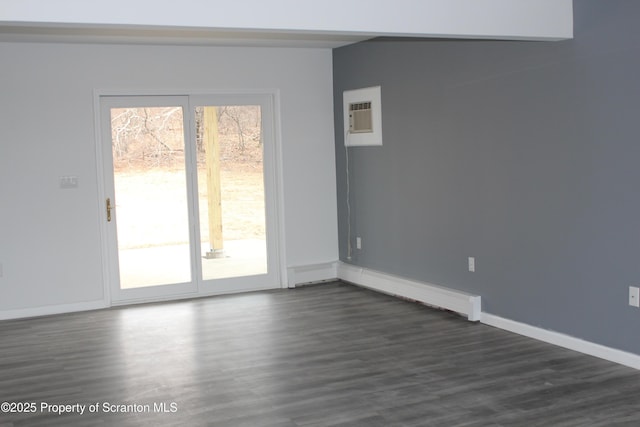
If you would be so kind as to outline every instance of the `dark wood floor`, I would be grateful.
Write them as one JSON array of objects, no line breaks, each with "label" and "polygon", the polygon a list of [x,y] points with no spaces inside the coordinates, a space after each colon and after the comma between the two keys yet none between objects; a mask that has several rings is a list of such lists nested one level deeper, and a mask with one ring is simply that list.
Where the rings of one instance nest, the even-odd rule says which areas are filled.
[{"label": "dark wood floor", "polygon": [[[141,426],[528,426],[640,426],[640,372],[635,370],[474,323],[457,316],[345,284],[337,283],[295,289],[121,308],[32,319],[0,322],[0,402],[37,403],[37,412],[28,414],[0,413],[0,426]],[[86,404],[85,414],[57,415],[41,411],[41,404]],[[138,409],[124,407],[125,413],[105,412],[105,406],[136,404]],[[88,413],[90,404],[98,404],[98,412]],[[163,403],[167,412],[156,412]]]}]

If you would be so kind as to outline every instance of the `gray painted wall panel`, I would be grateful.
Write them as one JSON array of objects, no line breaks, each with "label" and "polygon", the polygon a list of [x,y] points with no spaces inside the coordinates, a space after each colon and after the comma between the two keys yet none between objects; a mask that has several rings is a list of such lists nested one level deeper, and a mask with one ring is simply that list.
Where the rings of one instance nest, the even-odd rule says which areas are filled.
[{"label": "gray painted wall panel", "polygon": [[[640,310],[627,306],[627,286],[640,284],[640,46],[640,2],[579,0],[575,1],[575,40],[558,42],[441,41],[380,39],[334,50],[334,85],[340,248],[341,259],[357,265],[483,295],[483,311],[639,354]],[[346,259],[347,226],[345,157],[341,102],[343,90],[382,85],[384,146],[349,148],[352,237],[363,236],[363,250]],[[477,273],[466,272],[466,257],[476,256]]]}]

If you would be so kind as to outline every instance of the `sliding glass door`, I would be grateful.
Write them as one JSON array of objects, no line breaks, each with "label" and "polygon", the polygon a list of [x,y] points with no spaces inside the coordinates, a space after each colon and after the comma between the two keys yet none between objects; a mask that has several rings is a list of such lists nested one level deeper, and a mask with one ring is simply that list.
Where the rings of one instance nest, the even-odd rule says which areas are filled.
[{"label": "sliding glass door", "polygon": [[274,200],[275,172],[272,104],[269,96],[157,96],[145,97],[101,96],[101,122],[106,194],[104,205],[106,219],[112,301],[116,303],[278,287],[276,204]]}]

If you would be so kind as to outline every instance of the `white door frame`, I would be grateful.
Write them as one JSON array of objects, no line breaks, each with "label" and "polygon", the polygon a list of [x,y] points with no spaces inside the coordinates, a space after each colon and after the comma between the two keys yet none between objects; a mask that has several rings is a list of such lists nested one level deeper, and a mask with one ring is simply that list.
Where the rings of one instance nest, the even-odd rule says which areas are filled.
[{"label": "white door frame", "polygon": [[[287,287],[285,254],[284,218],[282,157],[279,110],[279,94],[277,90],[256,91],[200,91],[196,90],[174,91],[134,91],[94,90],[94,109],[99,213],[103,271],[104,301],[106,306],[177,299]],[[108,97],[145,97],[147,96],[188,97],[189,110],[185,112],[185,120],[189,128],[193,127],[191,121],[194,105],[261,105],[263,113],[265,208],[267,238],[268,274],[263,276],[252,276],[203,282],[201,278],[200,265],[192,266],[198,285],[194,292],[162,294],[151,296],[142,294],[134,299],[121,300],[113,293],[112,284],[119,280],[118,272],[113,270],[113,249],[109,241],[109,227],[106,216],[105,199],[114,196],[109,194],[109,186],[105,178],[104,144],[111,144],[111,141],[103,141],[101,106],[102,99]],[[191,129],[186,132],[188,139],[187,146],[196,138]],[[197,200],[192,203],[190,210],[197,208]],[[194,237],[199,241],[199,229]],[[187,179],[198,179],[194,176]]]}]

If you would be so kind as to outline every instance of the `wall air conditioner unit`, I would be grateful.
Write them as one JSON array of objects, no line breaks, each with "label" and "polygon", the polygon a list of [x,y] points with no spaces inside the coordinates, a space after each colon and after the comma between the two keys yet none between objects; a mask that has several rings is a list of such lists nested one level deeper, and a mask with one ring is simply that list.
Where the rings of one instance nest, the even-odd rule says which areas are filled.
[{"label": "wall air conditioner unit", "polygon": [[349,133],[369,133],[373,132],[372,115],[371,102],[358,102],[349,104]]},{"label": "wall air conditioner unit", "polygon": [[379,86],[347,91],[343,92],[343,100],[344,122],[346,128],[345,143],[346,146],[377,146],[382,145],[381,106],[381,88]]}]

